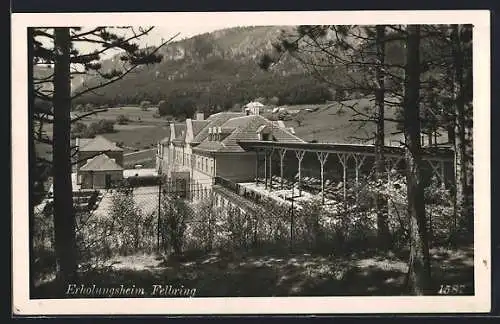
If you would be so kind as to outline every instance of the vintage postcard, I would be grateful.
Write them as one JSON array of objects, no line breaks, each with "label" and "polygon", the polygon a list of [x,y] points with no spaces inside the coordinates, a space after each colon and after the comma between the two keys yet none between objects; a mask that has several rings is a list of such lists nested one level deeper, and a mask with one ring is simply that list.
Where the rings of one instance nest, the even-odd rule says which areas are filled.
[{"label": "vintage postcard", "polygon": [[490,216],[490,15],[489,11],[413,11],[154,13],[50,13],[12,15],[13,261],[13,313],[18,315],[219,314],[320,314],[489,312],[491,301]]}]

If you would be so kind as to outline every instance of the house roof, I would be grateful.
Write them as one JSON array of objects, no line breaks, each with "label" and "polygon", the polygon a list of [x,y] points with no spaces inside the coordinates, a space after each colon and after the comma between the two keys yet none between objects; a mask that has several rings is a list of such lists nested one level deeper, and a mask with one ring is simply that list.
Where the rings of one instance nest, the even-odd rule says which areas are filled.
[{"label": "house roof", "polygon": [[206,121],[209,121],[205,125],[193,139],[193,143],[200,143],[208,137],[208,129],[211,127],[219,127],[227,121],[232,118],[245,116],[245,113],[241,112],[222,112],[213,114],[208,117]]},{"label": "house roof", "polygon": [[246,108],[259,107],[263,107],[265,106],[261,103],[257,101],[255,101],[247,103],[244,107]]},{"label": "house roof", "polygon": [[87,160],[87,163],[80,168],[80,171],[120,171],[124,169],[114,161],[116,160],[110,158],[105,154],[104,153]]},{"label": "house roof", "polygon": [[79,146],[78,150],[81,151],[93,152],[108,151],[123,151],[123,149],[119,147],[114,143],[110,141],[102,136],[96,136],[94,139],[82,138],[79,139]]},{"label": "house roof", "polygon": [[204,127],[210,123],[210,121],[206,120],[194,120],[192,121],[193,131],[193,136],[195,136],[200,133],[200,132]]},{"label": "house roof", "polygon": [[237,143],[240,141],[254,141],[259,140],[258,130],[267,126],[275,140],[281,142],[298,143],[302,143],[306,142],[292,134],[287,130],[276,126],[270,121],[259,115],[252,115],[248,116],[237,117],[227,120],[220,128],[232,128],[233,130],[230,134],[221,141],[210,141],[206,138],[194,149],[215,152],[242,152],[246,151]]},{"label": "house roof", "polygon": [[186,131],[186,124],[184,123],[176,123],[172,126],[174,126],[175,137],[173,140],[173,142],[177,143],[181,143],[185,141]]}]

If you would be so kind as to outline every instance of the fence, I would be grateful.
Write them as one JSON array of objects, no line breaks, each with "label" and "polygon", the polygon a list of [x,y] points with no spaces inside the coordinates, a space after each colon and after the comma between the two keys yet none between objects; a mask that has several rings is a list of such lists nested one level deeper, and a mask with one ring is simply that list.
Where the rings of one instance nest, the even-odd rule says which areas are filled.
[{"label": "fence", "polygon": [[[294,251],[306,251],[323,250],[330,251],[369,247],[376,233],[376,223],[377,211],[374,207],[374,192],[384,194],[388,204],[384,211],[393,237],[397,238],[399,244],[407,244],[409,231],[405,193],[406,189],[401,177],[394,177],[390,185],[379,187],[368,179],[363,179],[357,184],[349,183],[346,202],[342,200],[342,188],[333,186],[329,197],[333,199],[326,204],[321,204],[320,195],[316,194],[311,201],[303,201],[298,195],[285,197],[286,204],[277,202],[240,184],[221,178],[216,178],[214,183],[179,183],[173,180],[153,177],[110,190],[103,195],[92,195],[87,201],[96,200],[97,209],[89,208],[79,210],[77,214],[77,240],[80,251],[80,257],[84,260],[94,260],[117,254],[159,251],[163,252],[184,251],[191,249],[290,249]],[[451,213],[450,199],[446,196],[448,192],[435,184],[426,190],[428,230],[435,239],[449,235],[457,224]],[[46,215],[35,215],[34,242],[41,252],[53,249],[53,228],[50,210]]]}]

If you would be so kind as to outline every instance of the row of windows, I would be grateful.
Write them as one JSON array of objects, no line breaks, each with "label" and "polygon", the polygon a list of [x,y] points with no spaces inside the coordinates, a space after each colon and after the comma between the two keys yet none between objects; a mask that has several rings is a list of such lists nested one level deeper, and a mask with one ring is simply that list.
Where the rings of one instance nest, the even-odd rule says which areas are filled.
[{"label": "row of windows", "polygon": [[[171,155],[173,152],[173,163],[184,166],[191,166],[195,169],[209,174],[214,174],[214,159],[197,155],[194,155],[182,152],[182,149],[174,148],[174,150],[167,150],[167,155]],[[170,162],[172,157],[168,156],[166,157]]]}]

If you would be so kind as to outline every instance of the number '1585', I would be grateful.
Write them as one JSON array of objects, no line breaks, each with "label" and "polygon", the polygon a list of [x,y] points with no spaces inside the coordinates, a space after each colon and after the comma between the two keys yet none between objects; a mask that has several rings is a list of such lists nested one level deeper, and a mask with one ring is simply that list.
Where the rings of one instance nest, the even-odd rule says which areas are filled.
[{"label": "number '1585'", "polygon": [[454,294],[459,294],[463,293],[465,289],[465,285],[461,284],[444,284],[440,286],[438,293],[439,294],[443,295]]}]

